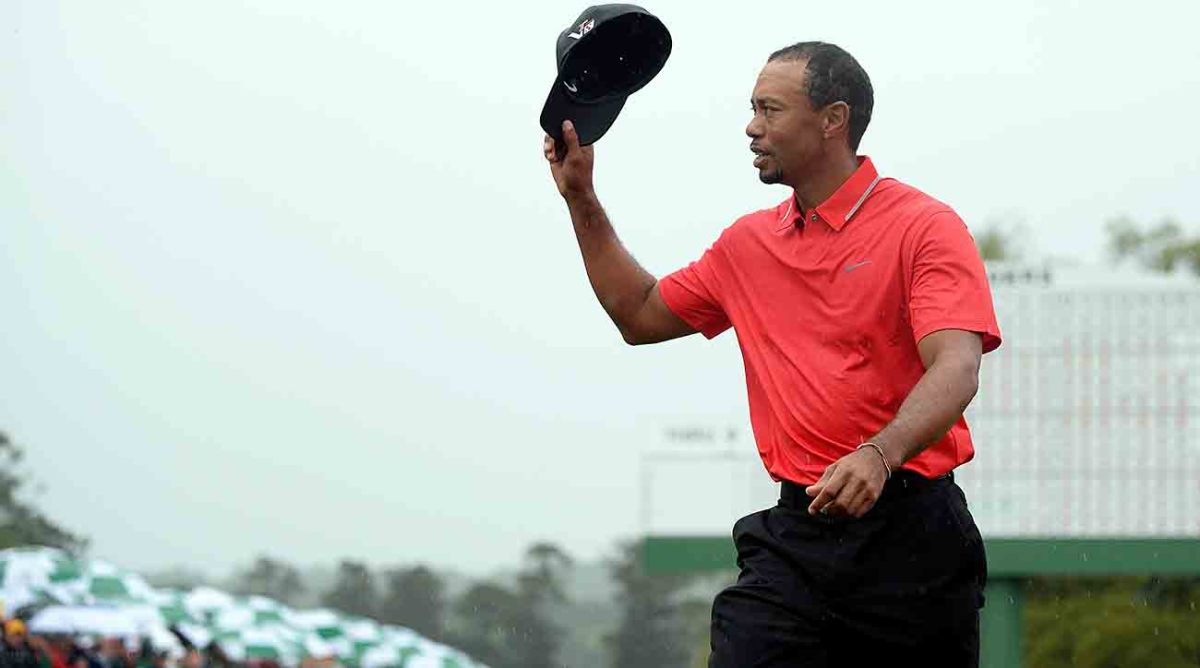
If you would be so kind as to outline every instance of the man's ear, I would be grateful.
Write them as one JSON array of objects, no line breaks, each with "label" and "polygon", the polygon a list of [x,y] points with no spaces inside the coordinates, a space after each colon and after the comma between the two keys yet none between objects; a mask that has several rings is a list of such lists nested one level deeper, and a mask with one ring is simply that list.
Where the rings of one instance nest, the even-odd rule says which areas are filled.
[{"label": "man's ear", "polygon": [[823,112],[823,136],[827,139],[836,137],[844,134],[848,134],[850,118],[850,108],[848,104],[843,101],[838,101],[828,105]]}]

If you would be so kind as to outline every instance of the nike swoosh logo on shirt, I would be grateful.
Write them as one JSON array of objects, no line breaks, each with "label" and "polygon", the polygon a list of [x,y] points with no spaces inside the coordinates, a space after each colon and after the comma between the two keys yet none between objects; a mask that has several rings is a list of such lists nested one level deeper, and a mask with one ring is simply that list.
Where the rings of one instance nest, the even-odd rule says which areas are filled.
[{"label": "nike swoosh logo on shirt", "polygon": [[848,265],[845,267],[844,271],[848,273],[858,268],[871,263],[870,259],[864,261]]}]

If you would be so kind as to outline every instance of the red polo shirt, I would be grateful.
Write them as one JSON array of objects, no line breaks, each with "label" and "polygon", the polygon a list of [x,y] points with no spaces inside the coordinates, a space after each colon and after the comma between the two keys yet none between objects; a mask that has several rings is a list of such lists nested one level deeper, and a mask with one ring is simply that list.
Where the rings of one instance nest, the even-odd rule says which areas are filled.
[{"label": "red polo shirt", "polygon": [[[804,484],[815,482],[827,466],[888,425],[924,371],[916,343],[929,333],[946,328],[980,332],[985,353],[1000,346],[1000,336],[984,266],[966,225],[950,207],[899,181],[880,177],[869,158],[862,157],[857,171],[827,200],[809,212],[801,212],[793,196],[776,207],[746,215],[727,228],[699,260],[659,281],[662,299],[674,313],[710,339],[733,326],[744,358],[751,423],[763,462],[772,477]],[[904,466],[932,478],[972,459],[974,450],[968,425],[961,417],[944,437]]]}]

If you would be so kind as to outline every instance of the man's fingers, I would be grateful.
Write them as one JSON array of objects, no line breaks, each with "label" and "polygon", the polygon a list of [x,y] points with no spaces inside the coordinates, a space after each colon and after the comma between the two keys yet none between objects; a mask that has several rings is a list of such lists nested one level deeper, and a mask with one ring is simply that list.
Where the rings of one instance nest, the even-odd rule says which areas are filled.
[{"label": "man's fingers", "polygon": [[864,486],[858,489],[855,493],[841,504],[844,505],[846,514],[855,518],[859,518],[866,514],[872,505],[870,490]]},{"label": "man's fingers", "polygon": [[573,124],[570,120],[563,121],[563,131],[564,141],[566,145],[568,154],[576,152],[580,150],[579,139],[575,128]]},{"label": "man's fingers", "polygon": [[[845,484],[845,480],[844,476],[840,475],[835,471],[830,477],[822,486],[818,494],[809,507],[809,511],[812,515],[818,513],[837,497],[842,488]],[[819,481],[817,485],[822,485]]]},{"label": "man's fingers", "polygon": [[839,516],[852,515],[855,504],[864,487],[859,481],[849,474],[845,474],[839,490],[825,507],[825,512],[830,515]]},{"label": "man's fingers", "polygon": [[819,494],[834,472],[837,466],[836,462],[825,469],[820,478],[814,484],[807,487],[805,491],[808,496],[813,497]]},{"label": "man's fingers", "polygon": [[548,161],[552,163],[560,162],[564,156],[562,145],[551,136],[547,135],[544,142],[544,154]]}]

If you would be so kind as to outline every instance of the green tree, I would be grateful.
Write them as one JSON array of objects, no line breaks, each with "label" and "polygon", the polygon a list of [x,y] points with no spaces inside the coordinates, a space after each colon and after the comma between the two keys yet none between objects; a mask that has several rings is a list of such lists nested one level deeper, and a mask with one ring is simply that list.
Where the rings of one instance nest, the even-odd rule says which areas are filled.
[{"label": "green tree", "polygon": [[452,620],[447,632],[447,642],[492,668],[521,668],[514,645],[518,625],[521,621],[520,600],[517,594],[507,587],[491,582],[480,582],[473,585],[456,600],[453,606]]},{"label": "green tree", "polygon": [[1113,577],[1109,578],[1041,578],[1033,580],[1028,588],[1025,628],[1025,642],[1028,665],[1046,668],[1102,668],[1132,666],[1148,666],[1178,668],[1200,666],[1200,613],[1197,608],[1200,591],[1189,588],[1189,581],[1148,578]]},{"label": "green tree", "polygon": [[1025,255],[1026,241],[1029,237],[1028,228],[1021,218],[1014,216],[1007,216],[986,221],[981,231],[973,235],[981,258],[986,262],[1019,260]]},{"label": "green tree", "polygon": [[616,558],[610,561],[610,571],[618,586],[618,604],[621,614],[618,628],[609,638],[611,665],[615,668],[682,668],[687,665],[693,642],[683,626],[681,608],[684,590],[691,578],[683,576],[646,574],[641,564],[639,543],[631,542],[622,545]]},{"label": "green tree", "polygon": [[381,621],[406,627],[434,640],[442,640],[445,635],[446,600],[445,595],[446,586],[441,577],[428,567],[420,565],[411,567],[391,569],[385,573],[385,593],[380,603],[379,616]]},{"label": "green tree", "polygon": [[301,574],[297,568],[283,561],[263,555],[258,557],[250,567],[237,574],[233,588],[236,593],[244,595],[256,595],[265,596],[294,606],[306,590]]},{"label": "green tree", "polygon": [[365,563],[348,559],[340,562],[334,585],[321,598],[321,604],[347,614],[374,617],[378,608],[377,596],[374,575]]},{"label": "green tree", "polygon": [[24,545],[39,545],[57,547],[74,552],[82,551],[87,545],[86,539],[62,527],[47,517],[23,497],[23,491],[29,480],[20,468],[25,452],[4,433],[0,430],[0,549]]},{"label": "green tree", "polygon": [[517,592],[518,602],[516,626],[517,633],[513,641],[518,665],[528,668],[548,668],[559,664],[557,660],[564,638],[564,629],[555,624],[556,610],[568,604],[563,581],[572,566],[572,560],[562,549],[550,543],[540,542],[529,547],[525,553],[523,566],[517,577]]},{"label": "green tree", "polygon": [[492,668],[547,668],[560,665],[558,655],[564,640],[564,631],[554,621],[569,604],[565,591],[564,579],[572,564],[570,557],[558,547],[549,543],[536,543],[527,549],[513,588],[493,582],[476,583],[454,602],[446,636],[448,644],[458,647]]},{"label": "green tree", "polygon": [[1108,248],[1110,256],[1116,261],[1132,260],[1144,268],[1154,271],[1168,273],[1182,268],[1200,276],[1200,237],[1187,235],[1178,220],[1164,218],[1154,225],[1145,227],[1126,215],[1109,220],[1106,226],[1109,235]]}]

